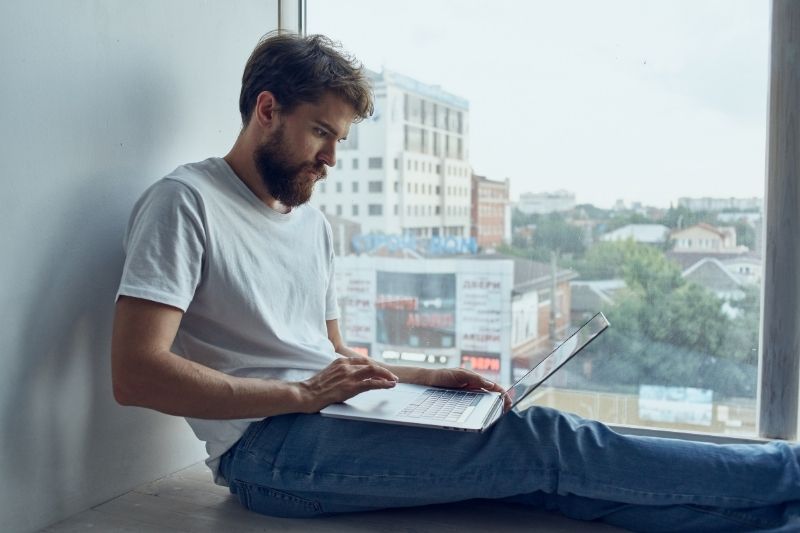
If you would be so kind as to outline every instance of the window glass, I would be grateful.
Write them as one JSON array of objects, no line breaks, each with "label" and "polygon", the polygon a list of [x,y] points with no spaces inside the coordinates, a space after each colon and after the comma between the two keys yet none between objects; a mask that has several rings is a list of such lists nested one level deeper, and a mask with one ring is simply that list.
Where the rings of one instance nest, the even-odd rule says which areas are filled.
[{"label": "window glass", "polygon": [[[530,400],[614,423],[736,435],[755,434],[761,281],[764,264],[762,235],[770,2],[759,0],[634,1],[427,2],[423,0],[383,3],[378,11],[369,0],[308,1],[308,32],[330,35],[362,61],[368,69],[377,95],[375,116],[352,127],[349,137],[363,140],[347,157],[368,157],[379,152],[399,163],[375,170],[398,186],[383,186],[386,199],[350,216],[359,229],[337,261],[337,286],[342,307],[341,327],[347,342],[385,361],[436,367],[464,365],[508,385],[598,310],[606,313],[611,328],[538,389]],[[345,302],[368,295],[372,304],[366,308],[350,309]],[[311,198],[320,206],[322,193]]]}]

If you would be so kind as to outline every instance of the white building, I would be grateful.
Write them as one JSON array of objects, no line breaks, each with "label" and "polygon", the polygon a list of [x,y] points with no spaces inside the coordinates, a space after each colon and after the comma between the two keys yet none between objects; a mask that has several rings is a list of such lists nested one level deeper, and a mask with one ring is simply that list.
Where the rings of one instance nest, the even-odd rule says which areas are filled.
[{"label": "white building", "polygon": [[469,132],[469,106],[466,100],[444,91],[437,86],[426,85],[406,76],[385,70],[380,73],[369,72],[375,93],[375,111],[372,117],[353,125],[347,138],[337,150],[337,166],[329,171],[328,178],[318,184],[310,202],[325,212],[358,222],[365,234],[412,235],[419,237],[449,236],[470,237],[471,178],[472,173],[468,158]]},{"label": "white building", "polygon": [[673,231],[670,237],[675,243],[672,251],[676,253],[742,253],[747,251],[746,247],[737,245],[735,228],[723,226],[718,227],[705,223],[700,223],[687,228]]},{"label": "white building", "polygon": [[523,214],[546,214],[556,212],[560,212],[571,211],[575,206],[575,194],[565,190],[560,190],[552,192],[532,193],[522,193],[516,206]]},{"label": "white building", "polygon": [[678,199],[678,207],[684,207],[692,211],[719,211],[728,210],[751,211],[762,211],[763,200],[757,197],[747,198],[713,198],[709,197],[695,198],[683,197]]},{"label": "white building", "polygon": [[607,233],[601,236],[601,241],[611,242],[632,240],[638,243],[649,244],[664,244],[668,240],[670,232],[670,228],[666,226],[658,224],[629,224]]}]

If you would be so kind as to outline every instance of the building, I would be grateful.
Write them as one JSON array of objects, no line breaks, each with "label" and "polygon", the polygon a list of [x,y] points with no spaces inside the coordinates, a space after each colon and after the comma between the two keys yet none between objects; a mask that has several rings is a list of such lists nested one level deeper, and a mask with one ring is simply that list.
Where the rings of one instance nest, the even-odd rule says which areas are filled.
[{"label": "building", "polygon": [[670,229],[666,226],[658,224],[630,224],[601,235],[601,240],[607,242],[611,242],[631,240],[638,243],[657,245],[661,245],[666,243],[669,237]]},{"label": "building", "polygon": [[725,301],[738,300],[744,297],[745,294],[742,288],[743,282],[728,269],[719,259],[707,257],[699,261],[690,267],[683,271],[682,275],[686,280],[704,287],[715,294],[718,297]]},{"label": "building", "polygon": [[713,198],[709,197],[695,198],[683,197],[678,199],[678,207],[683,207],[693,211],[724,211],[728,210],[733,211],[762,211],[763,204],[763,200],[757,197],[745,198]]},{"label": "building", "polygon": [[520,195],[520,199],[516,206],[521,212],[528,215],[533,214],[546,214],[556,212],[566,212],[575,209],[575,194],[565,190],[559,190],[554,192],[530,193],[524,193]]},{"label": "building", "polygon": [[372,255],[350,255],[337,259],[336,281],[341,313],[339,326],[349,347],[388,362],[435,368],[458,366],[468,366],[492,379],[508,384],[520,373],[529,369],[553,348],[554,342],[564,339],[570,326],[571,308],[570,281],[578,276],[574,271],[539,262],[499,254],[465,255],[435,258],[413,257],[383,248]]},{"label": "building", "polygon": [[705,223],[700,223],[687,228],[673,231],[669,238],[674,242],[673,253],[727,253],[740,254],[747,251],[747,247],[737,246],[735,227],[723,226],[718,227]]},{"label": "building", "polygon": [[507,234],[507,228],[509,224],[509,180],[499,181],[490,180],[482,176],[472,175],[471,236],[475,238],[479,247],[483,249],[493,249],[508,240]]},{"label": "building", "polygon": [[475,259],[486,261],[513,261],[513,288],[511,300],[511,344],[512,370],[515,377],[528,370],[552,350],[554,344],[566,337],[571,324],[572,306],[571,281],[579,277],[575,271],[559,267],[555,265],[502,254],[475,255]]},{"label": "building", "polygon": [[466,237],[470,235],[471,179],[472,173],[468,158],[469,134],[469,106],[467,101],[436,86],[427,85],[401,74],[384,70],[380,73],[369,72],[374,87],[375,111],[372,117],[352,126],[346,141],[342,142],[338,150],[336,167],[331,169],[326,180],[318,184],[310,202],[324,212],[352,220],[360,224],[364,232],[422,237],[447,236]]},{"label": "building", "polygon": [[331,226],[334,249],[334,253],[339,256],[344,256],[351,252],[352,243],[354,238],[362,233],[361,227],[358,223],[346,218],[336,216],[325,212],[325,216]]},{"label": "building", "polygon": [[587,321],[597,312],[613,304],[618,293],[626,288],[626,282],[622,279],[608,279],[606,280],[581,280],[571,281],[571,319],[573,323],[579,324]]}]

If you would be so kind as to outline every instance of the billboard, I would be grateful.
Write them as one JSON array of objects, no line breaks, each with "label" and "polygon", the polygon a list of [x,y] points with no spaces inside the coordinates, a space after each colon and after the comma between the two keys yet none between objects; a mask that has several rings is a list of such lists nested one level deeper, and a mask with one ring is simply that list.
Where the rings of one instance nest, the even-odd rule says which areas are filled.
[{"label": "billboard", "polygon": [[456,307],[455,297],[456,291],[454,274],[430,274],[381,271],[376,271],[377,287],[375,300],[376,316],[376,341],[383,344],[397,346],[436,348],[454,348],[456,341],[455,319]]},{"label": "billboard", "polygon": [[410,259],[379,257],[347,256],[337,257],[336,280],[341,311],[340,326],[345,342],[369,347],[369,353],[378,359],[393,363],[435,367],[469,367],[493,380],[507,383],[511,376],[510,352],[511,340],[511,294],[513,286],[513,262],[507,259],[489,260],[463,259]]}]

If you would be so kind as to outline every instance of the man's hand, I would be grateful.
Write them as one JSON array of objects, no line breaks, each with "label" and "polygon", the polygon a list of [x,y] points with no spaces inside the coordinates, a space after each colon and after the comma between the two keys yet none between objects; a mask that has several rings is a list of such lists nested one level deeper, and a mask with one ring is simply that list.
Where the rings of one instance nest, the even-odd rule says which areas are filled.
[{"label": "man's hand", "polygon": [[511,407],[511,400],[505,393],[505,389],[499,385],[470,370],[462,368],[431,369],[426,376],[426,384],[432,386],[457,389],[482,390],[498,392],[503,395],[505,412]]},{"label": "man's hand", "polygon": [[377,364],[372,359],[364,357],[342,357],[335,360],[319,373],[308,379],[299,383],[303,412],[314,413],[333,403],[341,402],[367,390],[393,388],[400,379],[389,370]]}]

